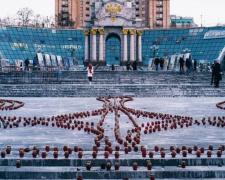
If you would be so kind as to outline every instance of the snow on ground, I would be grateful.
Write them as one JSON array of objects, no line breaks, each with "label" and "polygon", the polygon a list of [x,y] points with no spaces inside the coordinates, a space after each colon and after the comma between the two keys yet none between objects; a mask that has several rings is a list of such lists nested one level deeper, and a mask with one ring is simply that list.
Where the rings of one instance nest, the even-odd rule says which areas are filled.
[{"label": "snow on ground", "polygon": [[[22,123],[18,128],[5,129],[1,126],[0,133],[0,148],[9,145],[15,148],[35,145],[44,146],[48,144],[52,147],[57,146],[69,145],[70,146],[78,145],[86,149],[92,149],[96,135],[87,133],[83,131],[64,129],[49,126],[47,127],[41,125],[24,127]],[[125,106],[139,110],[185,116],[190,116],[201,121],[203,117],[225,116],[225,110],[221,110],[216,107],[216,103],[223,101],[225,99],[219,98],[134,98],[133,102],[126,102]],[[194,125],[190,127],[179,128],[175,130],[168,129],[168,130],[146,135],[142,132],[140,145],[145,145],[149,148],[153,148],[156,144],[167,148],[171,145],[180,146],[185,145],[193,147],[194,144],[207,148],[210,143],[218,146],[225,143],[224,137],[225,133],[224,129],[225,128],[207,125],[203,126],[202,123],[200,126]],[[47,117],[78,112],[89,111],[102,108],[102,102],[98,101],[94,98],[24,98],[0,98],[3,99],[11,99],[21,101],[25,103],[24,107],[17,110],[9,111],[0,111],[0,116],[33,117]],[[113,132],[115,113],[109,113],[105,119],[105,133],[113,143],[114,147],[116,144]],[[122,112],[119,112],[120,116],[120,125],[122,137],[126,135],[127,130],[133,128],[132,124]],[[80,119],[86,122],[95,122],[95,126],[100,119],[101,115]],[[155,121],[157,119],[141,118],[136,118],[138,124]],[[103,149],[105,143],[101,143]]]}]

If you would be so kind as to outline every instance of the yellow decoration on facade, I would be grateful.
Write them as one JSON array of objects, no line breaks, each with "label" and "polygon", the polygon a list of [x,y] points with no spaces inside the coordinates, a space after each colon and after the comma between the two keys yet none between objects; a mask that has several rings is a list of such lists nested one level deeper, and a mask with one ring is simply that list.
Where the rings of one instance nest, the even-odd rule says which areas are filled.
[{"label": "yellow decoration on facade", "polygon": [[91,31],[93,35],[96,35],[97,33],[97,29],[92,29]]},{"label": "yellow decoration on facade", "polygon": [[138,30],[137,31],[138,36],[141,36],[143,32],[144,31]]},{"label": "yellow decoration on facade", "polygon": [[89,30],[84,30],[85,37],[86,36],[88,36],[90,32]]},{"label": "yellow decoration on facade", "polygon": [[121,6],[116,4],[110,4],[109,6],[108,4],[105,10],[107,12],[111,13],[116,14],[122,11]]},{"label": "yellow decoration on facade", "polygon": [[135,34],[135,30],[134,29],[130,29],[129,31],[131,35],[134,35]]},{"label": "yellow decoration on facade", "polygon": [[104,29],[98,29],[99,34],[102,35],[104,34]]},{"label": "yellow decoration on facade", "polygon": [[124,35],[127,35],[128,33],[128,29],[124,29],[122,30]]},{"label": "yellow decoration on facade", "polygon": [[114,16],[110,18],[112,19],[111,20],[114,22],[116,19],[116,17]]}]

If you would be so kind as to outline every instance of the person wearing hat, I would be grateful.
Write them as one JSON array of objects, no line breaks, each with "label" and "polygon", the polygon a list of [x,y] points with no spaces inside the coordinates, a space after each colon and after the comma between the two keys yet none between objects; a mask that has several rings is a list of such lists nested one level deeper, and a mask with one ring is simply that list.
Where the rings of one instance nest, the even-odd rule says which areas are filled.
[{"label": "person wearing hat", "polygon": [[91,84],[93,75],[93,67],[91,63],[92,62],[90,62],[87,68],[88,74],[87,72],[87,76],[89,80],[89,84]]},{"label": "person wearing hat", "polygon": [[219,81],[222,80],[222,72],[219,61],[214,61],[215,64],[214,69],[214,83],[216,88],[220,87],[219,86]]}]

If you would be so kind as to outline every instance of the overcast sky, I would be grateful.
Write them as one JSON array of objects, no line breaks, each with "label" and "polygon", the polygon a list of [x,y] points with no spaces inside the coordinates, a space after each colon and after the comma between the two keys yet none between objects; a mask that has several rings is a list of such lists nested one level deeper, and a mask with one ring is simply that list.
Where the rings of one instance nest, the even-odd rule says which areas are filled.
[{"label": "overcast sky", "polygon": [[[171,10],[170,13],[174,15],[183,16],[194,17],[194,20],[200,27],[201,23],[201,14],[202,16],[202,22],[203,26],[213,26],[219,23],[225,24],[225,0],[170,0],[171,2],[171,7],[170,5]],[[0,17],[1,19],[7,16],[11,16],[15,14],[20,9],[24,7],[28,7],[32,9],[35,13],[36,14],[40,14],[43,16],[54,16],[55,7],[55,0],[0,0]]]}]

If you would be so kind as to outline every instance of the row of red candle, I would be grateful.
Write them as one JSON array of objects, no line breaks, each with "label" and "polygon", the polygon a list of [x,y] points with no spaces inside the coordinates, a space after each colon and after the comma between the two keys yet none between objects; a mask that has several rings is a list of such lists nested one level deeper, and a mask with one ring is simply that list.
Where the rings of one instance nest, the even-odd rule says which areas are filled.
[{"label": "row of red candle", "polygon": [[223,101],[216,104],[216,106],[217,108],[225,110],[225,107],[224,107],[220,105],[224,105],[225,103],[225,101]]},{"label": "row of red candle", "polygon": [[[19,101],[13,100],[8,100],[0,99],[0,110],[3,110],[1,111],[6,110],[15,110],[20,108],[24,106],[24,103]],[[6,103],[10,103],[10,105],[6,106]]]}]

